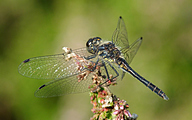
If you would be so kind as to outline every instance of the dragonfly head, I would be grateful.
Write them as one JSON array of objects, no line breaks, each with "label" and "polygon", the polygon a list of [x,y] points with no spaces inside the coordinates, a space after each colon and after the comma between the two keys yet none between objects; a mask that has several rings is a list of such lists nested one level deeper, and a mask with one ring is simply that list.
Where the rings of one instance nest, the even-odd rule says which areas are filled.
[{"label": "dragonfly head", "polygon": [[86,47],[88,51],[89,52],[93,54],[95,54],[97,52],[98,48],[98,46],[99,46],[101,42],[101,38],[99,37],[93,37],[95,38],[91,38],[87,41],[86,46]]}]

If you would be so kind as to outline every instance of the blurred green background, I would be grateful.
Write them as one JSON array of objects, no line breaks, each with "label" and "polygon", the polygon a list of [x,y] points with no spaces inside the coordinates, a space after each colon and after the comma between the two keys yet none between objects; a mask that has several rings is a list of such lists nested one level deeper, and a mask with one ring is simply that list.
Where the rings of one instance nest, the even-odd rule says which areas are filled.
[{"label": "blurred green background", "polygon": [[125,78],[112,88],[113,93],[122,99],[126,100],[130,105],[129,109],[131,113],[135,113],[139,115],[138,120],[172,120],[179,119],[181,120],[192,119],[192,27],[192,0],[173,0],[161,1],[151,0],[145,1],[133,0],[135,1],[125,0],[118,1],[114,0],[74,0],[72,1],[58,0],[2,0],[0,2],[0,120],[87,120],[93,115],[91,112],[92,105],[90,103],[89,93],[75,94],[52,98],[43,99],[34,97],[34,93],[37,88],[48,81],[32,79],[24,77],[18,73],[17,69],[19,64],[24,60],[31,57],[60,53],[63,52],[61,48],[64,46],[75,49],[76,48],[84,47],[86,42],[90,37],[99,36],[103,39],[110,40],[113,32],[115,30],[119,16],[123,16],[128,32],[129,42],[131,43],[142,36],[144,38],[141,46],[131,65],[137,72],[162,89],[169,97],[169,101],[164,100],[148,89],[136,79],[127,74]]}]

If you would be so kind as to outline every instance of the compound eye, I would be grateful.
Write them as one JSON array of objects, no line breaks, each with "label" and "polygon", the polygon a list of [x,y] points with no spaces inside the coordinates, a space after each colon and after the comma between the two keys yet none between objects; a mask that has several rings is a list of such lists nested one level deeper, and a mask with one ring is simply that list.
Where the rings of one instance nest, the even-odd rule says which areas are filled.
[{"label": "compound eye", "polygon": [[86,46],[87,47],[89,47],[92,46],[90,47],[97,46],[101,43],[101,38],[99,37],[93,37],[95,38],[91,38],[87,41]]},{"label": "compound eye", "polygon": [[87,41],[86,45],[88,52],[93,53],[91,54],[95,54],[97,51],[97,47],[100,45],[101,39],[100,37],[93,37],[95,38],[91,38]]},{"label": "compound eye", "polygon": [[94,43],[93,44],[97,46],[101,43],[101,38],[99,37],[94,37],[93,40]]},{"label": "compound eye", "polygon": [[86,46],[87,47],[91,47],[89,46],[93,44],[93,39],[91,38],[87,41]]}]

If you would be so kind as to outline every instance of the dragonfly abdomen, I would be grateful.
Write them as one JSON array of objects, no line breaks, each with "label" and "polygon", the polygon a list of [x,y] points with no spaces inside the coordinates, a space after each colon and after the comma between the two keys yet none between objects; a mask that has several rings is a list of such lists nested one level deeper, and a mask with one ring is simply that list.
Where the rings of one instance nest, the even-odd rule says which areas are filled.
[{"label": "dragonfly abdomen", "polygon": [[131,68],[128,64],[123,58],[119,57],[116,61],[116,62],[119,66],[120,68],[124,70],[124,71],[129,73],[134,77],[136,78],[141,82],[147,87],[161,97],[166,100],[167,100],[169,99],[161,89],[160,89],[156,86],[150,82],[146,80],[146,79],[141,76]]},{"label": "dragonfly abdomen", "polygon": [[150,83],[146,86],[158,95],[164,99],[167,100],[169,99],[161,89],[160,89],[156,86],[150,82],[148,82]]}]

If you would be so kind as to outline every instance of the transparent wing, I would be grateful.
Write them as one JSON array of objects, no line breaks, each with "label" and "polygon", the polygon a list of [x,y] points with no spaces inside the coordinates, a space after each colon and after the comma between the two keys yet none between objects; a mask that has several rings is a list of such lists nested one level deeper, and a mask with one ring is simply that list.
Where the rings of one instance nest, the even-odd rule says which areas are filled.
[{"label": "transparent wing", "polygon": [[82,47],[84,48],[80,48],[72,50],[72,52],[73,52],[81,57],[87,57],[91,55],[92,55],[92,54],[88,52],[86,47]]},{"label": "transparent wing", "polygon": [[121,16],[120,15],[119,19],[116,30],[115,30],[113,35],[112,37],[112,41],[116,46],[120,47],[120,51],[121,51],[123,56],[126,60],[129,65],[137,52],[141,44],[142,40],[142,38],[140,38],[134,42],[134,43],[129,46],[128,37],[126,27],[124,22]]},{"label": "transparent wing", "polygon": [[36,90],[35,95],[37,97],[51,97],[60,96],[62,95],[76,93],[86,92],[90,89],[88,89],[92,82],[91,78],[92,76],[92,74],[89,74],[88,78],[79,82],[78,83],[77,75],[76,75],[62,79],[53,80],[43,85]]},{"label": "transparent wing", "polygon": [[128,37],[126,27],[124,22],[121,16],[120,15],[118,22],[117,27],[112,36],[112,42],[117,46],[121,48],[129,47]]},{"label": "transparent wing", "polygon": [[[37,79],[60,79],[74,75],[79,73],[78,69],[77,71],[77,67],[78,67],[74,58],[73,58],[68,61],[64,58],[66,58],[66,54],[62,53],[64,54],[59,54],[46,56],[36,57],[28,59],[27,59],[20,64],[18,68],[19,73],[24,76]],[[82,56],[86,56],[88,55],[86,51],[87,51],[86,48],[80,48],[82,49],[77,49],[73,51],[73,52]]]},{"label": "transparent wing", "polygon": [[138,39],[133,43],[129,46],[121,49],[122,54],[125,59],[129,65],[136,54],[142,42],[142,37]]}]

